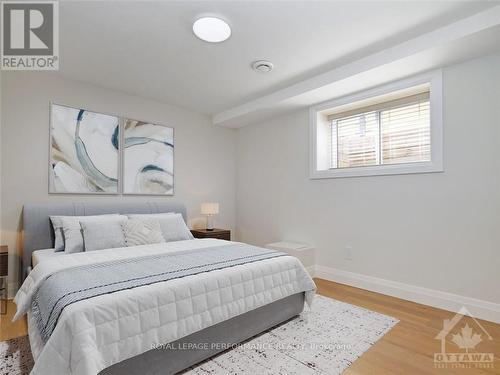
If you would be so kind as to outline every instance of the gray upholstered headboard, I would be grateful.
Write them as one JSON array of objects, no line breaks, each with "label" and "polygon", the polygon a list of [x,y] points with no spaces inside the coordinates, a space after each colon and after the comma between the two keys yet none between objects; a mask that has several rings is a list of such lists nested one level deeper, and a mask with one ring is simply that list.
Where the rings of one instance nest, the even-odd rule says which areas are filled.
[{"label": "gray upholstered headboard", "polygon": [[128,202],[106,203],[72,203],[54,204],[50,203],[44,204],[28,204],[23,207],[23,263],[22,267],[24,280],[27,274],[27,270],[31,265],[32,252],[35,250],[51,248],[54,246],[54,233],[48,216],[55,215],[80,216],[93,215],[116,213],[124,214],[153,213],[172,212],[181,213],[186,221],[186,209],[183,204],[171,202],[150,202],[136,203]]}]

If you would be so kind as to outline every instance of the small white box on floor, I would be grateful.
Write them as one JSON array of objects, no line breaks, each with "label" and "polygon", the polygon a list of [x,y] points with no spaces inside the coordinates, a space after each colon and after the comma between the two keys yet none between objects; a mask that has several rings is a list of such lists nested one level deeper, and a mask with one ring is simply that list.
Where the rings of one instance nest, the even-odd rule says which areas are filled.
[{"label": "small white box on floor", "polygon": [[265,245],[266,248],[287,253],[298,258],[310,273],[315,263],[315,249],[309,245],[292,242],[284,241],[282,242],[278,242]]}]

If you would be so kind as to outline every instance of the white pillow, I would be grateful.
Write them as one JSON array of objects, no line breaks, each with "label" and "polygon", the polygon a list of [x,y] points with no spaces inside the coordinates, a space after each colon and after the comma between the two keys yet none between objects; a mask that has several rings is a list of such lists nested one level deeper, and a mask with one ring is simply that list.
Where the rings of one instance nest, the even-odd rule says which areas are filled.
[{"label": "white pillow", "polygon": [[[64,232],[62,222],[62,218],[73,218],[92,217],[90,216],[61,216],[57,215],[55,216],[50,216],[50,220],[52,224],[55,236],[55,241],[54,246],[55,252],[65,251]],[[102,215],[93,215],[99,217],[115,216],[118,214],[106,214]]]},{"label": "white pillow", "polygon": [[165,214],[157,214],[135,215],[128,215],[130,219],[134,218],[140,220],[157,219],[160,225],[161,232],[166,242],[194,239],[194,238],[187,226],[184,220],[182,215],[178,213],[169,213]]},{"label": "white pillow", "polygon": [[62,217],[62,224],[64,236],[65,246],[65,253],[73,253],[80,252],[84,251],[84,244],[80,222],[83,222],[87,220],[100,220],[104,221],[111,220],[123,220],[126,216],[116,214],[112,215],[104,215],[82,216],[72,216]]},{"label": "white pillow", "polygon": [[159,223],[157,219],[147,218],[149,219],[130,219],[121,223],[126,246],[134,246],[150,244],[160,243],[165,241],[162,235]]}]

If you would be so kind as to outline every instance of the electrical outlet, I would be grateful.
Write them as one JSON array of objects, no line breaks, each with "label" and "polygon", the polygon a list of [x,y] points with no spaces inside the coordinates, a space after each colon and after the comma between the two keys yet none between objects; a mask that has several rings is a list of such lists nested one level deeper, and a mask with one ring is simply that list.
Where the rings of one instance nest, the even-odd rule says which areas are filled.
[{"label": "electrical outlet", "polygon": [[352,247],[351,245],[347,245],[345,248],[345,259],[349,261],[351,261],[353,260]]}]

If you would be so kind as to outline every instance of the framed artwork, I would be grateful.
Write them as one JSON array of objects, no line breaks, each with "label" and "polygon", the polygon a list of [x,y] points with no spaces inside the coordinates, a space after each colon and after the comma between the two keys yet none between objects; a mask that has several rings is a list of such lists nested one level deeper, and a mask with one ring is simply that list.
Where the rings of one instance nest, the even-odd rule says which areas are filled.
[{"label": "framed artwork", "polygon": [[50,115],[50,146],[49,193],[106,194],[118,194],[119,188],[120,121],[119,117],[61,105],[51,104]]},{"label": "framed artwork", "polygon": [[173,195],[174,191],[174,129],[170,127],[157,124],[129,119],[124,119],[123,134],[123,194],[129,194],[152,195]]},{"label": "framed artwork", "polygon": [[174,195],[174,129],[168,126],[125,118],[57,104],[50,104],[50,149],[49,172],[49,193],[78,194],[114,194],[155,195]]}]

